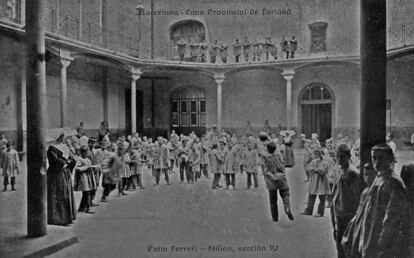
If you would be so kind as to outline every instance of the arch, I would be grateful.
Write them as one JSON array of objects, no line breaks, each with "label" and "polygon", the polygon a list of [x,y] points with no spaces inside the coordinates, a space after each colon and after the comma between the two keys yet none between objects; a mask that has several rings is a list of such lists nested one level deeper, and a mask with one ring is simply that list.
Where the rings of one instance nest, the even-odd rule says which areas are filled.
[{"label": "arch", "polygon": [[193,130],[198,135],[204,134],[206,129],[206,97],[205,90],[199,86],[191,85],[185,85],[187,86],[182,86],[171,91],[170,98],[170,105],[171,109],[170,116],[170,122],[171,130],[174,130],[178,133],[190,134]]},{"label": "arch", "polygon": [[303,87],[298,96],[298,118],[300,129],[302,132],[308,136],[313,133],[317,133],[322,143],[333,135],[335,116],[335,96],[333,91],[327,84],[320,82],[313,82]]},{"label": "arch", "polygon": [[[178,49],[177,42],[180,40],[184,40],[187,46],[191,43],[200,43],[207,40],[206,35],[206,29],[205,25],[201,22],[197,20],[191,19],[182,20],[177,22],[170,26],[170,55],[171,59],[179,59]],[[186,47],[186,51],[185,55],[186,59],[185,61],[192,61],[190,55],[188,46]]]}]

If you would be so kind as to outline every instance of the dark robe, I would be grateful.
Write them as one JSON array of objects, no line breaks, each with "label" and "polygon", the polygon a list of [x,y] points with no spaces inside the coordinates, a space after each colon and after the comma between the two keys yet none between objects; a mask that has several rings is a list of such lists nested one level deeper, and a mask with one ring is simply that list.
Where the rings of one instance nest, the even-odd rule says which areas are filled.
[{"label": "dark robe", "polygon": [[[47,170],[47,198],[48,224],[55,225],[64,225],[71,224],[76,218],[76,207],[71,178],[71,169],[73,169],[75,164],[75,160],[68,160],[62,156],[62,151],[53,146],[49,146],[47,153],[47,156],[49,164],[49,168]],[[63,168],[65,164],[67,167]]]},{"label": "dark robe", "polygon": [[292,148],[293,144],[293,142],[289,140],[284,142],[285,148],[284,154],[285,158],[285,166],[288,167],[293,167],[295,164],[295,158],[294,153]]}]

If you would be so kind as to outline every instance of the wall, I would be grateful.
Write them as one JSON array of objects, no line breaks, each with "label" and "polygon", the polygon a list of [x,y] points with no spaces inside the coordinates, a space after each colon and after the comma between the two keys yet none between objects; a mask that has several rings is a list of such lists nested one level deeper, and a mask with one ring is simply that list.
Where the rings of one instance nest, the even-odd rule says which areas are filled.
[{"label": "wall", "polygon": [[[391,115],[391,124],[388,123],[387,131],[392,132],[395,138],[395,140],[399,148],[406,148],[411,146],[406,143],[410,142],[411,133],[414,133],[414,122],[413,118],[414,110],[414,75],[412,71],[414,70],[414,62],[413,55],[394,60],[389,62],[387,68],[387,98],[391,100],[391,111],[387,111],[387,116]],[[387,121],[389,121],[389,117],[387,117]]]},{"label": "wall", "polygon": [[18,117],[18,111],[19,107],[22,103],[22,98],[18,99],[21,80],[22,68],[22,44],[19,42],[7,37],[0,36],[0,58],[3,62],[0,62],[0,132],[3,132],[9,140],[16,141],[19,121]]},{"label": "wall", "polygon": [[292,81],[293,115],[294,113],[293,122],[299,131],[301,131],[301,111],[299,101],[300,92],[308,85],[315,82],[323,83],[330,87],[334,93],[334,97],[333,136],[340,132],[353,138],[356,133],[359,126],[360,113],[360,74],[358,65],[344,63],[342,64],[314,65],[306,67],[297,71]]}]

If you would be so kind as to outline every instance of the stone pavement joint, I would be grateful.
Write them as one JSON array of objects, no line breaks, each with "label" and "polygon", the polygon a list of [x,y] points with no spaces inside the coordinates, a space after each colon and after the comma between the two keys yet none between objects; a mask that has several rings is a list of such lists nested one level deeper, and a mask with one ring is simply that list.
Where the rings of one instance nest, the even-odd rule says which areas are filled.
[{"label": "stone pavement joint", "polygon": [[28,255],[25,255],[24,258],[38,258],[47,256],[55,253],[61,250],[74,244],[79,243],[79,239],[75,236],[61,242],[57,243]]}]

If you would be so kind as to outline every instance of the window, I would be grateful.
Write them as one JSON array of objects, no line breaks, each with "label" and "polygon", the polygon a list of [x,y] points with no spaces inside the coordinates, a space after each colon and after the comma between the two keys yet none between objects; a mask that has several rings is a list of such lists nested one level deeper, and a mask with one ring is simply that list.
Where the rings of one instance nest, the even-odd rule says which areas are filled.
[{"label": "window", "polygon": [[205,28],[203,24],[197,21],[189,21],[185,21],[179,22],[172,26],[171,33],[171,58],[179,58],[178,51],[177,42],[181,39],[185,40],[186,46],[186,52],[185,56],[187,57],[189,56],[188,51],[189,51],[188,46],[191,43],[199,43],[206,40]]},{"label": "window", "polygon": [[332,97],[331,96],[330,92],[323,84],[318,84],[318,83],[310,85],[306,89],[306,90],[302,96],[301,102],[307,102],[311,101],[315,102],[316,101],[327,101],[331,102]]},{"label": "window", "polygon": [[206,104],[205,95],[203,90],[197,87],[187,87],[175,90],[171,95],[171,123],[172,127],[196,127],[205,125],[206,111]]},{"label": "window", "polygon": [[310,29],[311,33],[311,47],[310,52],[313,53],[323,52],[327,51],[326,42],[326,31],[328,24],[329,23],[323,22],[316,22],[308,25]]}]

